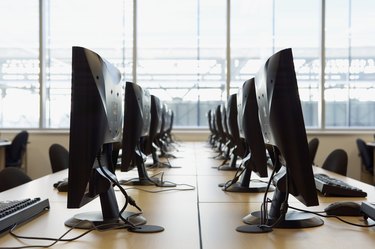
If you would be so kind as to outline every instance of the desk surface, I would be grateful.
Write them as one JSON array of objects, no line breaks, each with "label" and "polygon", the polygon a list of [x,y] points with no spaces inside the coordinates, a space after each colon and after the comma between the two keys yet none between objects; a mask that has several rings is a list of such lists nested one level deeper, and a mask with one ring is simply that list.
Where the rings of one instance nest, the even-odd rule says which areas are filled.
[{"label": "desk surface", "polygon": [[[150,175],[160,171],[164,171],[164,179],[178,183],[185,183],[195,186],[196,190],[182,191],[170,191],[156,194],[144,192],[138,189],[127,189],[128,194],[132,196],[143,210],[149,224],[156,224],[164,227],[166,231],[155,234],[137,234],[119,230],[104,232],[92,232],[75,242],[60,242],[52,248],[154,248],[181,248],[192,249],[197,248],[210,249],[247,248],[251,245],[255,248],[320,248],[337,247],[341,249],[358,247],[365,248],[372,248],[375,243],[375,228],[359,228],[347,225],[333,219],[324,219],[325,225],[316,228],[302,229],[274,229],[272,233],[262,234],[244,234],[236,232],[235,227],[242,225],[241,218],[251,212],[259,209],[263,194],[232,193],[224,192],[217,187],[218,183],[231,179],[234,173],[216,170],[213,166],[217,166],[222,162],[211,158],[216,154],[203,143],[184,143],[176,153],[177,159],[170,159],[170,163],[181,168],[163,169],[156,169],[148,171]],[[49,211],[30,222],[21,226],[16,230],[17,234],[30,236],[57,237],[69,229],[64,226],[64,221],[79,212],[97,210],[99,206],[98,198],[80,209],[66,209],[66,194],[57,192],[52,186],[56,181],[66,178],[68,171],[64,170],[38,179],[13,189],[0,193],[0,199],[20,199],[24,197],[36,197],[49,198],[51,207]],[[344,180],[365,190],[368,194],[368,198],[350,198],[350,200],[375,202],[375,187],[348,178],[333,174],[336,177]],[[21,242],[14,239],[9,235],[0,236],[0,246],[14,246],[47,243],[39,241],[27,241]],[[345,200],[349,198],[327,198],[319,195],[320,205],[309,209],[317,211],[321,210],[331,202]],[[116,173],[119,179],[127,179],[136,176],[136,171]],[[303,207],[292,197],[290,201],[294,206]],[[119,205],[123,204],[123,199],[116,190]],[[80,234],[83,230],[74,230],[69,237]],[[350,221],[359,222],[358,218],[349,217]],[[317,172],[327,172],[319,168],[313,168]],[[140,187],[144,189],[161,189],[154,187]]]}]

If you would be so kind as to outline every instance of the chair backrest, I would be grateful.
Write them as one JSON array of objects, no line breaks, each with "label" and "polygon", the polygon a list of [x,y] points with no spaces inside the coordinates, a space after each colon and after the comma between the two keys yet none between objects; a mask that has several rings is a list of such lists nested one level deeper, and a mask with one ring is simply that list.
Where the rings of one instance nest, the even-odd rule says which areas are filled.
[{"label": "chair backrest", "polygon": [[27,131],[20,131],[13,139],[11,145],[6,148],[6,166],[8,167],[13,166],[20,167],[22,163],[22,159],[23,155],[26,150],[27,143],[28,141],[28,137],[29,135]]},{"label": "chair backrest", "polygon": [[361,160],[362,165],[369,171],[372,172],[373,170],[373,148],[371,148],[368,146],[366,144],[364,140],[358,138],[357,140],[356,138],[356,142],[359,152],[359,153]]},{"label": "chair backrest", "polygon": [[0,171],[0,192],[13,188],[28,182],[32,180],[31,179],[22,169],[15,167],[8,167]]},{"label": "chair backrest", "polygon": [[49,148],[49,157],[52,170],[53,173],[60,171],[64,169],[67,169],[69,165],[69,153],[67,149],[61,145],[59,144],[52,144]]},{"label": "chair backrest", "polygon": [[348,155],[347,154],[345,150],[341,149],[336,149],[330,153],[325,160],[322,166],[322,168],[339,174],[346,176],[347,172]]},{"label": "chair backrest", "polygon": [[316,155],[319,144],[319,139],[317,138],[312,138],[309,142],[308,144],[310,157],[312,163],[314,166],[314,162]]}]

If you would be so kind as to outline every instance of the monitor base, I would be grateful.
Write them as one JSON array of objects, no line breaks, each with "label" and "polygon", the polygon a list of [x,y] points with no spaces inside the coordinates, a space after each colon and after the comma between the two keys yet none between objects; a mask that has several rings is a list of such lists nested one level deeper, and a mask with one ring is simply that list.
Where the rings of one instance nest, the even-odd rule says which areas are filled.
[{"label": "monitor base", "polygon": [[[98,226],[103,229],[106,228],[117,228],[121,219],[115,218],[117,219],[103,219],[102,212],[98,211],[97,212],[93,211],[95,212],[90,212],[80,213],[65,221],[65,225],[69,227],[81,229],[92,229]],[[122,217],[128,221],[133,225],[138,226],[145,225],[148,221],[141,215],[136,213],[130,212],[123,212]]]},{"label": "monitor base", "polygon": [[173,166],[169,163],[157,162],[158,163],[149,164],[151,165],[146,165],[146,168],[152,169],[157,168],[181,168],[181,166]]},{"label": "monitor base", "polygon": [[229,164],[224,164],[219,166],[218,165],[217,169],[223,171],[236,171],[238,170],[237,165],[233,166]]},{"label": "monitor base", "polygon": [[136,233],[155,233],[164,231],[164,228],[160,226],[154,225],[140,225],[142,226],[137,226],[133,228],[129,228],[128,231]]},{"label": "monitor base", "polygon": [[[227,184],[228,187],[224,186],[226,185],[225,183],[219,184],[219,187],[222,187],[222,190],[225,191],[232,192],[251,193],[257,193],[266,192],[267,188],[267,183],[251,181],[250,186],[243,186],[242,187],[241,182],[237,182],[231,185],[229,184]],[[268,190],[268,192],[270,192],[274,191],[274,187],[272,186],[270,186]]]},{"label": "monitor base", "polygon": [[[283,219],[274,226],[276,228],[308,228],[320,226],[324,224],[323,220],[316,216],[312,214],[308,213],[293,211],[288,211],[285,216],[285,219]],[[260,225],[260,221],[261,213],[260,211],[256,211],[246,216],[242,219],[244,223],[251,225]],[[267,224],[265,224],[270,226],[274,224],[276,220],[272,219],[269,219]]]},{"label": "monitor base", "polygon": [[152,186],[154,185],[160,187],[176,187],[176,185],[175,183],[162,181],[157,178],[142,178],[144,179],[136,178],[132,178],[134,179],[126,180],[121,180],[118,182],[122,185],[139,186]]}]

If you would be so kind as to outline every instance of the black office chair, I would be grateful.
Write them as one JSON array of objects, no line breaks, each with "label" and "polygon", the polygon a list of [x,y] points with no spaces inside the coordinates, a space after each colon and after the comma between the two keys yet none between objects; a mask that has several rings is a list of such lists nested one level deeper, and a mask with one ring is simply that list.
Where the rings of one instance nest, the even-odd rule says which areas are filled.
[{"label": "black office chair", "polygon": [[8,167],[0,171],[0,192],[13,188],[28,182],[32,180],[31,179],[22,169],[15,167]]},{"label": "black office chair", "polygon": [[314,163],[317,151],[319,144],[319,139],[317,138],[312,138],[309,142],[308,144],[310,157],[311,159],[312,164],[314,165],[316,163]]},{"label": "black office chair", "polygon": [[347,171],[348,156],[345,150],[341,149],[336,149],[330,153],[325,160],[321,168],[340,174],[346,177]]},{"label": "black office chair", "polygon": [[64,169],[67,169],[69,165],[69,153],[67,149],[61,145],[59,144],[52,144],[49,148],[49,157],[52,170],[53,173],[60,171]]},{"label": "black office chair", "polygon": [[361,159],[361,165],[364,166],[365,169],[372,174],[373,174],[373,148],[370,147],[366,145],[365,141],[359,138],[355,140],[359,151],[359,155]]},{"label": "black office chair", "polygon": [[23,159],[23,155],[24,156],[26,152],[26,148],[28,140],[29,135],[27,131],[22,131],[16,135],[9,146],[6,147],[5,158],[5,166],[8,167],[21,167]]}]

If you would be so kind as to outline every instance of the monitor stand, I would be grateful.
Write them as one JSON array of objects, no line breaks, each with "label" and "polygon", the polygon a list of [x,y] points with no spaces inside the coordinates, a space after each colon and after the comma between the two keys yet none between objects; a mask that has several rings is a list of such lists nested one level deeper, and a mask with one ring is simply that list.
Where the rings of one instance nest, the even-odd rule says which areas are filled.
[{"label": "monitor stand", "polygon": [[[234,192],[251,193],[255,193],[266,192],[268,183],[256,180],[255,179],[251,180],[251,173],[252,171],[247,165],[243,175],[241,176],[240,181],[236,181],[236,179],[231,180],[226,183],[222,183],[218,185],[218,186],[222,188],[223,191]],[[274,187],[273,186],[269,186],[268,191],[274,191]]]},{"label": "monitor stand", "polygon": [[262,226],[262,212],[260,211],[254,212],[248,215],[243,218],[243,222],[250,225],[248,225],[237,227],[236,231],[243,232],[258,232],[263,227],[267,227],[271,226],[277,228],[308,228],[320,226],[324,224],[323,220],[313,214],[303,212],[293,211],[289,211],[285,213],[281,213],[282,206],[288,205],[284,204],[287,193],[279,191],[276,187],[269,213],[267,215],[267,223]]},{"label": "monitor stand", "polygon": [[[91,229],[100,226],[100,228],[116,228],[122,220],[119,216],[120,214],[114,190],[112,184],[112,180],[106,177],[109,176],[113,179],[117,178],[113,173],[106,168],[103,168],[105,174],[101,174],[101,169],[97,168],[94,171],[95,176],[93,178],[97,179],[96,183],[99,189],[101,185],[104,186],[100,194],[99,194],[101,206],[101,211],[87,212],[77,214],[65,222],[65,225],[69,227],[84,229]],[[123,212],[121,215],[125,220],[134,225],[137,226],[146,224],[146,220],[143,216],[138,213],[130,212]]]},{"label": "monitor stand", "polygon": [[233,192],[252,193],[256,193],[269,191],[273,191],[275,187],[271,186],[268,186],[268,182],[263,182],[260,180],[254,180],[256,179],[251,180],[251,175],[252,169],[251,165],[254,165],[250,162],[252,162],[251,153],[249,153],[244,159],[243,157],[242,163],[244,166],[244,173],[241,175],[239,183],[237,180],[238,180],[238,176],[236,175],[232,180],[225,183],[218,184],[220,188],[221,186],[223,191]]},{"label": "monitor stand", "polygon": [[238,158],[237,154],[233,153],[235,154],[232,154],[231,161],[228,163],[227,164],[224,160],[224,163],[217,167],[218,170],[227,171],[236,171],[238,169],[237,162],[237,158]]},{"label": "monitor stand", "polygon": [[121,180],[118,182],[122,185],[144,186],[150,186],[154,185],[158,187],[176,187],[176,184],[171,182],[166,182],[154,177],[150,177],[147,172],[146,168],[145,168],[143,156],[137,154],[135,162],[137,166],[138,176],[138,178],[133,178],[129,180]]},{"label": "monitor stand", "polygon": [[146,167],[151,168],[182,168],[179,166],[173,166],[168,162],[169,163],[160,162],[159,160],[159,156],[157,154],[157,146],[153,143],[152,153],[152,157],[153,163],[151,165],[147,165]]}]

